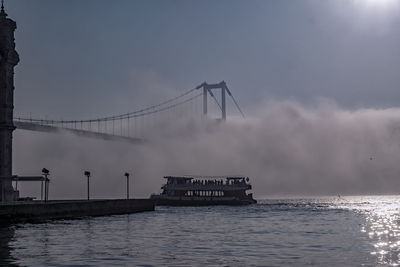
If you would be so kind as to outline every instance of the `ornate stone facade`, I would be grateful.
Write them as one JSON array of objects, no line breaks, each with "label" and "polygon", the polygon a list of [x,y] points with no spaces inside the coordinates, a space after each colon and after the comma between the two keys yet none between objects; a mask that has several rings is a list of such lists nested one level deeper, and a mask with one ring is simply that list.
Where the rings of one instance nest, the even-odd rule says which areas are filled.
[{"label": "ornate stone facade", "polygon": [[14,103],[13,99],[14,89],[14,67],[19,63],[19,56],[15,49],[14,32],[16,28],[16,23],[12,20],[8,18],[2,5],[0,15],[0,183],[0,201],[13,201],[18,197],[12,186],[12,133],[15,128],[13,122],[13,113]]}]

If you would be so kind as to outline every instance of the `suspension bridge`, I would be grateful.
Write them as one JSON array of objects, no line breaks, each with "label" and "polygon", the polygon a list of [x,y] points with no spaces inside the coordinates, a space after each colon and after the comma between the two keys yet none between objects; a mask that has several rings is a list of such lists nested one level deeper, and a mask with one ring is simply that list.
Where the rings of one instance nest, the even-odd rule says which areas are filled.
[{"label": "suspension bridge", "polygon": [[[210,116],[223,121],[226,120],[227,112],[227,96],[229,96],[233,104],[243,117],[245,117],[237,101],[227,86],[225,81],[213,84],[203,83],[174,97],[153,105],[133,111],[120,114],[89,119],[71,120],[53,120],[40,118],[26,117],[14,117],[13,121],[17,129],[54,133],[67,132],[75,134],[79,136],[109,140],[118,140],[132,142],[140,142],[146,138],[146,133],[152,130],[160,128],[172,119],[184,119],[188,120],[203,119]],[[220,95],[214,93],[220,90]],[[219,112],[220,116],[216,117]]]},{"label": "suspension bridge", "polygon": [[[67,131],[82,136],[112,140],[121,140],[133,142],[140,142],[146,139],[151,130],[161,130],[165,126],[171,124],[171,120],[187,119],[195,117],[206,118],[209,113],[209,104],[208,97],[210,96],[211,103],[218,108],[221,113],[220,120],[226,120],[227,111],[226,106],[226,95],[230,96],[237,109],[244,116],[236,100],[224,81],[214,84],[203,83],[174,97],[157,104],[129,112],[119,114],[88,119],[62,120],[51,120],[46,118],[14,116],[14,68],[19,62],[19,55],[16,50],[14,31],[16,30],[16,22],[10,19],[4,9],[4,4],[1,0],[0,15],[0,87],[1,91],[0,98],[0,203],[11,202],[19,200],[19,192],[17,188],[17,181],[45,181],[46,186],[49,172],[46,168],[42,169],[44,176],[28,176],[24,177],[13,175],[12,168],[13,159],[12,154],[12,139],[15,128],[25,130],[59,133]],[[138,210],[148,210],[154,209],[154,203],[150,202],[148,207],[140,203]],[[82,210],[83,214],[90,215],[93,211],[94,207],[87,207]],[[118,214],[132,212],[132,209],[125,209],[121,203],[121,211],[117,211]],[[41,212],[35,212],[36,215],[42,213],[49,214],[48,208],[44,208]],[[110,214],[116,213],[114,202],[111,209]],[[219,98],[214,92],[219,90],[221,94]],[[16,181],[15,190],[12,182]],[[60,214],[59,207],[55,213]],[[202,98],[202,113],[200,107]],[[96,204],[95,208],[103,205]],[[10,210],[6,214],[13,214]],[[102,213],[104,215],[104,210],[101,206]],[[88,197],[89,195],[89,183],[88,185]],[[71,206],[66,210],[72,210]]]}]

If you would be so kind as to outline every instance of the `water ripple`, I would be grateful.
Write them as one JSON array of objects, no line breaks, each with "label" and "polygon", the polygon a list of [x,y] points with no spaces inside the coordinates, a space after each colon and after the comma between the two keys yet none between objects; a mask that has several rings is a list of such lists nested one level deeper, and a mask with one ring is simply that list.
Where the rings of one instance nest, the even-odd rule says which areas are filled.
[{"label": "water ripple", "polygon": [[400,222],[399,211],[400,197],[343,197],[304,199],[283,199],[262,201],[258,204],[245,207],[157,207],[155,212],[51,222],[40,224],[25,224],[0,228],[0,265],[40,266],[44,265],[59,266],[223,266],[297,266],[302,265],[335,266],[361,265],[372,266],[400,265]]}]

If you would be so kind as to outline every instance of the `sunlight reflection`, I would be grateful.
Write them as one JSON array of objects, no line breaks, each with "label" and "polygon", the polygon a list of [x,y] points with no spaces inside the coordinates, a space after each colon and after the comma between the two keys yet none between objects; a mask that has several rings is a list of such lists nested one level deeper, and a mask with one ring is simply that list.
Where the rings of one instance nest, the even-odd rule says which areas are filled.
[{"label": "sunlight reflection", "polygon": [[341,208],[348,209],[361,213],[366,216],[366,223],[361,227],[360,232],[367,233],[372,245],[372,251],[369,253],[377,257],[377,264],[384,265],[396,266],[400,265],[400,199],[396,196],[386,196],[382,197],[346,197],[336,201]]}]

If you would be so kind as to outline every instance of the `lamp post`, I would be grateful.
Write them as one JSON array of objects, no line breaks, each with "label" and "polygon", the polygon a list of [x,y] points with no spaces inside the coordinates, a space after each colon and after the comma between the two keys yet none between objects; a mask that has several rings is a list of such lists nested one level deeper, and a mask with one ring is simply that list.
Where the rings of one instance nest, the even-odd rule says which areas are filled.
[{"label": "lamp post", "polygon": [[[48,177],[49,173],[50,173],[48,169],[44,168],[42,168],[42,173],[44,177],[44,199],[46,203],[48,199]],[[42,179],[41,186],[41,200],[43,200],[43,181]]]},{"label": "lamp post", "polygon": [[129,199],[129,178],[130,174],[126,172],[124,175],[126,176],[127,180],[127,199]]},{"label": "lamp post", "polygon": [[89,179],[91,175],[92,174],[88,171],[85,171],[84,174],[87,178],[87,200],[90,200],[90,186]]}]

